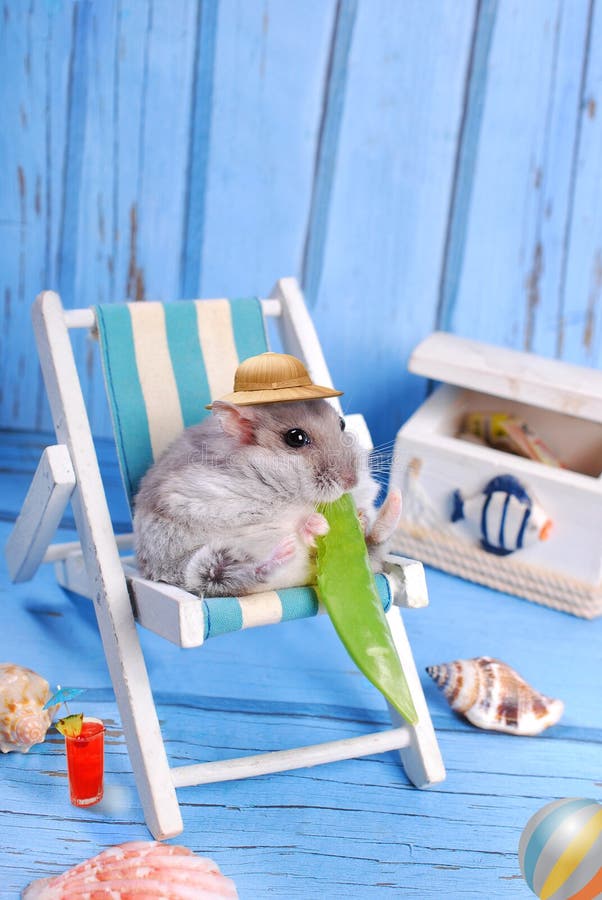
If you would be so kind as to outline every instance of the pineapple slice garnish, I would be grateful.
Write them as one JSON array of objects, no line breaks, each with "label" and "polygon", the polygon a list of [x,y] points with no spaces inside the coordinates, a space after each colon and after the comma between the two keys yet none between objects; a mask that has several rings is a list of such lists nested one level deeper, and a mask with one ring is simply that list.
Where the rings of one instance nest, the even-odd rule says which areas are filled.
[{"label": "pineapple slice garnish", "polygon": [[55,725],[59,733],[67,737],[78,737],[81,733],[83,725],[83,713],[75,713],[56,721]]}]

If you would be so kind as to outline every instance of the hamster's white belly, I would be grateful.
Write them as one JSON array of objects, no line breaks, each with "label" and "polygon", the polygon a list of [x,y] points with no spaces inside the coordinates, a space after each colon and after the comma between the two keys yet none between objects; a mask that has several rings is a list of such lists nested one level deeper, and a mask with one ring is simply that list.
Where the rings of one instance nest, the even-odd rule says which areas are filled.
[{"label": "hamster's white belly", "polygon": [[255,525],[237,529],[235,539],[239,543],[240,549],[259,561],[267,560],[278,545],[288,537],[295,535],[295,552],[293,558],[278,567],[267,581],[250,588],[249,593],[256,593],[264,591],[305,585],[315,583],[315,547],[308,546],[300,533],[304,523],[314,511],[314,507],[308,505],[295,508],[273,520],[264,521],[261,526]]}]

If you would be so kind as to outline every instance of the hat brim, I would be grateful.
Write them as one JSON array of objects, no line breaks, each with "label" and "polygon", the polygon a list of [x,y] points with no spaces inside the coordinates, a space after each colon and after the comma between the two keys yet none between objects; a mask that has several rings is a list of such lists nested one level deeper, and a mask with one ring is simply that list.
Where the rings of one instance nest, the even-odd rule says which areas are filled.
[{"label": "hat brim", "polygon": [[[283,388],[247,391],[237,391],[219,398],[220,401],[235,405],[246,406],[280,402],[287,402],[325,398],[341,396],[343,392],[327,387],[311,384],[311,385]],[[204,408],[211,409],[213,404],[209,404]]]}]

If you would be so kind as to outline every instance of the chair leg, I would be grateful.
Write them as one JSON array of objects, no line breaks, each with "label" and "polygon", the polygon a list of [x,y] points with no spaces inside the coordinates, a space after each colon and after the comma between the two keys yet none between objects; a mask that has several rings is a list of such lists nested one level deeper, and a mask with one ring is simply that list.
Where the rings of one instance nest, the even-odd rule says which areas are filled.
[{"label": "chair leg", "polygon": [[52,292],[45,292],[36,299],[33,311],[34,330],[58,441],[67,447],[76,479],[76,486],[72,495],[72,506],[87,571],[93,590],[95,611],[139,794],[148,828],[157,839],[174,837],[183,830],[183,823],[162,737],[146,668],[137,632],[126,582],[114,535],[60,298]]},{"label": "chair leg", "polygon": [[121,676],[116,675],[115,666],[111,664],[111,651],[105,641],[105,650],[114,685],[130,759],[147,827],[155,839],[161,840],[170,838],[182,833],[184,826],[166,754],[159,723],[137,635],[135,641],[120,640],[121,647],[113,660],[121,670]]},{"label": "chair leg", "polygon": [[[420,680],[416,668],[411,648],[407,636],[400,609],[393,605],[387,613],[387,617],[397,652],[405,674],[418,717],[418,724],[412,727],[407,725],[410,735],[409,746],[399,751],[402,763],[409,778],[415,786],[422,788],[443,781],[446,776],[445,769]],[[392,722],[396,726],[404,723],[397,711],[389,705]]]},{"label": "chair leg", "polygon": [[[111,675],[133,771],[147,826],[157,841],[173,837],[183,831],[183,824],[155,708],[150,691],[150,685],[136,632],[130,635],[121,632],[106,640],[106,627],[103,623],[105,616],[103,607],[109,603],[105,601],[95,609],[105,648],[105,654]],[[94,601],[93,587],[82,554],[75,554],[55,563],[58,582],[64,587]]]}]

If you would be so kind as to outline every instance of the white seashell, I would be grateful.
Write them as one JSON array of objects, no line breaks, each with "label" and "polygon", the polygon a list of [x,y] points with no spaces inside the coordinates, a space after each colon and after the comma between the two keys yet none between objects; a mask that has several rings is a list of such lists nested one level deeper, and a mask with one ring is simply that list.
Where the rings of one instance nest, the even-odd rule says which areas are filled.
[{"label": "white seashell", "polygon": [[55,877],[40,879],[31,883],[21,895],[26,900],[87,900],[101,896],[117,900],[134,897],[180,900],[237,900],[238,896],[234,882],[221,874],[218,866],[210,859],[197,856],[186,847],[149,841],[127,843],[113,847]]},{"label": "white seashell", "polygon": [[51,695],[48,682],[34,671],[12,663],[0,664],[0,750],[4,753],[14,751],[26,753],[32,745],[43,742],[52,720],[52,710],[42,710],[44,705]]},{"label": "white seashell", "polygon": [[551,698],[537,692],[511,667],[499,660],[485,657],[466,660],[458,660],[436,666],[427,667],[427,672],[442,689],[452,709],[462,714],[474,725],[480,728],[505,732],[518,735],[533,736],[558,722],[564,711],[564,703],[560,700]]}]

